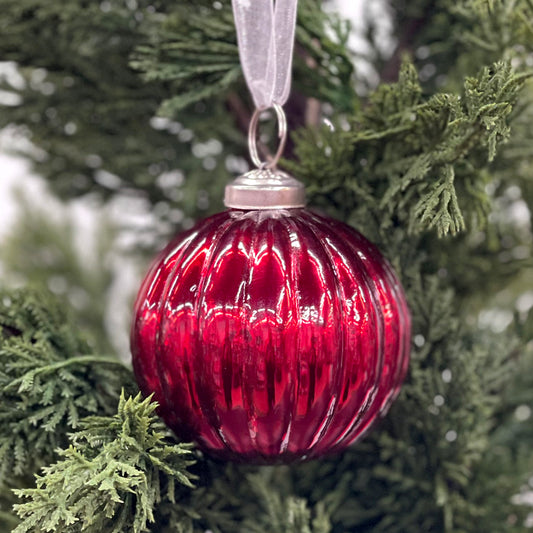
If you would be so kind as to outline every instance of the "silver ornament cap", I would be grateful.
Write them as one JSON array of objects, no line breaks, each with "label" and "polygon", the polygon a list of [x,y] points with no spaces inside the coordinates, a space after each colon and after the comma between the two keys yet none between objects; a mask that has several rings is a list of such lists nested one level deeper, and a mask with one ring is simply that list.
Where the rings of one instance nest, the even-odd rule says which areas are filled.
[{"label": "silver ornament cap", "polygon": [[253,170],[237,178],[225,188],[224,204],[229,208],[248,210],[284,209],[305,207],[306,203],[305,188],[303,184],[290,175],[275,168],[262,168]]}]

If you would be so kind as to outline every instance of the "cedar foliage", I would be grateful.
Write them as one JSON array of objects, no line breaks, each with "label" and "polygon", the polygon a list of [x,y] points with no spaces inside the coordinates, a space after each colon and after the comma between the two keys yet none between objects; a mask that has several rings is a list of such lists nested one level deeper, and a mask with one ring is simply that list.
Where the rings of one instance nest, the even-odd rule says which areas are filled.
[{"label": "cedar foliage", "polygon": [[43,469],[43,475],[37,477],[37,488],[17,490],[16,494],[31,501],[14,506],[18,515],[25,519],[13,532],[20,533],[37,530],[54,531],[61,530],[97,532],[106,531],[113,533],[145,530],[148,521],[154,521],[153,509],[164,498],[175,503],[176,482],[192,488],[191,476],[186,469],[193,462],[188,459],[191,454],[190,445],[165,442],[165,428],[154,416],[155,404],[151,403],[149,398],[142,400],[140,394],[127,400],[122,393],[115,416],[110,417],[98,416],[87,417],[81,422],[79,430],[71,436],[71,444],[67,449],[59,451],[60,461]]},{"label": "cedar foliage", "polygon": [[[413,348],[409,376],[387,418],[364,440],[341,455],[289,467],[258,468],[213,462],[186,444],[175,442],[154,415],[154,405],[136,395],[130,370],[100,353],[109,343],[84,341],[81,328],[99,332],[94,317],[101,284],[91,284],[81,268],[72,277],[91,294],[91,310],[64,311],[65,303],[41,292],[5,289],[0,298],[0,527],[21,532],[55,531],[337,533],[458,533],[527,532],[529,508],[520,500],[533,476],[533,423],[533,311],[515,307],[515,300],[532,284],[532,222],[511,216],[517,205],[533,204],[533,84],[533,5],[530,0],[390,0],[396,47],[388,56],[379,48],[373,26],[369,30],[369,60],[382,81],[375,88],[355,69],[347,45],[349,27],[315,0],[300,0],[293,93],[286,109],[295,134],[283,165],[307,183],[311,204],[354,225],[382,248],[403,280],[413,317]],[[0,58],[15,62],[23,82],[0,81],[3,88],[19,95],[21,104],[4,107],[0,122],[28,135],[35,147],[26,154],[57,195],[66,200],[91,193],[105,202],[124,195],[137,195],[151,204],[161,225],[149,248],[160,244],[170,224],[177,228],[220,207],[220,191],[232,172],[242,170],[246,156],[245,132],[251,104],[240,74],[230,2],[107,0],[101,3],[31,0],[0,0]],[[22,246],[22,241],[60,243],[62,229],[34,224],[9,237],[5,265],[31,279],[43,280],[43,269]],[[479,317],[497,307],[513,317],[501,332],[484,327]],[[65,270],[69,253],[62,247],[59,259],[46,263],[46,277]],[[317,104],[334,127],[320,127]]]},{"label": "cedar foliage", "polygon": [[3,291],[0,295],[0,469],[0,486],[22,477],[30,475],[53,458],[57,449],[67,443],[67,433],[76,428],[84,417],[94,413],[111,414],[121,388],[131,382],[131,372],[114,357],[105,357],[92,354],[90,346],[79,333],[60,303],[41,291],[27,289],[12,291]]}]

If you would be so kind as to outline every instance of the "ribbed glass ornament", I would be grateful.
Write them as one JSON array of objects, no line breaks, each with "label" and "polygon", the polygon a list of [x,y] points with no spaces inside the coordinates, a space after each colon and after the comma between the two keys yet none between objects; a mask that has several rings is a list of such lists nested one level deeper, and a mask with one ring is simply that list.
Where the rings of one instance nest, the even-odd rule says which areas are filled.
[{"label": "ribbed glass ornament", "polygon": [[351,227],[305,209],[230,210],[200,221],[192,230],[177,236],[157,258],[143,283],[136,302],[131,339],[135,375],[144,394],[154,393],[162,418],[181,438],[194,440],[209,454],[226,459],[258,463],[275,463],[311,458],[347,447],[365,433],[374,421],[384,414],[397,395],[408,366],[410,342],[410,316],[401,286],[390,266],[374,245]]}]

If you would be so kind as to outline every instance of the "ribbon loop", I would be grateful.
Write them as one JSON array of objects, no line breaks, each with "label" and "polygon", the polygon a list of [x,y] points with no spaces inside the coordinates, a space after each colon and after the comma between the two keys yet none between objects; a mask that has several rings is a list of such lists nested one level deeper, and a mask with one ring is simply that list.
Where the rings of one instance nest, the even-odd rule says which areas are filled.
[{"label": "ribbon loop", "polygon": [[275,104],[282,105],[288,100],[291,86],[291,73],[298,0],[275,0],[275,7],[274,0],[232,0],[241,63],[247,84],[252,95],[255,104],[258,109],[272,108]]}]

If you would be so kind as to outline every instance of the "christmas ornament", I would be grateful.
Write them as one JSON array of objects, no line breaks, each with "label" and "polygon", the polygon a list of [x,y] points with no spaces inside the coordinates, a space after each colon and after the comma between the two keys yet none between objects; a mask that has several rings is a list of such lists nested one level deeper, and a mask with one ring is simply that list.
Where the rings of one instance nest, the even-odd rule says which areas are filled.
[{"label": "christmas ornament", "polygon": [[[244,73],[257,106],[250,125],[249,141],[252,160],[258,167],[226,187],[225,203],[229,210],[199,222],[193,229],[176,237],[153,263],[137,297],[131,340],[134,370],[143,394],[154,394],[162,418],[181,438],[194,440],[209,454],[231,460],[270,463],[310,458],[344,448],[363,435],[375,420],[384,414],[398,393],[408,365],[410,338],[410,317],[403,291],[392,269],[374,245],[349,226],[306,209],[303,184],[276,168],[287,134],[282,105],[288,98],[296,6],[296,0],[277,0],[275,9],[271,0],[233,1]],[[279,124],[280,145],[277,153],[268,163],[260,160],[255,139],[261,110],[268,107],[275,109]]]}]

